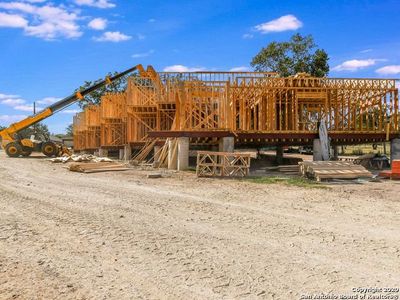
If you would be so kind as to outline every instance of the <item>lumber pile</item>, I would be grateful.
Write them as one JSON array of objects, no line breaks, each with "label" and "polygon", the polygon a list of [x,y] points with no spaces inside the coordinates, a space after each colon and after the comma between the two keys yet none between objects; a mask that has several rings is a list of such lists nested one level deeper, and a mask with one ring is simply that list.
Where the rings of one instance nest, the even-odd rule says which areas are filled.
[{"label": "lumber pile", "polygon": [[124,171],[129,170],[131,169],[122,164],[109,162],[95,162],[93,163],[76,163],[72,164],[69,166],[69,170],[74,172],[89,173],[105,172],[116,171]]},{"label": "lumber pile", "polygon": [[300,171],[303,176],[306,177],[317,180],[317,181],[333,179],[350,179],[367,178],[371,178],[372,174],[364,167],[360,165],[356,165],[350,162],[332,161],[325,161],[311,162],[305,161],[299,163],[300,167]]},{"label": "lumber pile", "polygon": [[299,175],[300,171],[300,166],[298,165],[279,165],[277,169],[277,170],[285,175]]}]

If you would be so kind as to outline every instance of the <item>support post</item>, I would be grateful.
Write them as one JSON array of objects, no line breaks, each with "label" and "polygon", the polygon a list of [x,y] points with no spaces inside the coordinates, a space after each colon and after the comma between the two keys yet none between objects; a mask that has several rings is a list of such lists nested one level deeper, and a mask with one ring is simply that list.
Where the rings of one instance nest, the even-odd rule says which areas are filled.
[{"label": "support post", "polygon": [[338,146],[335,145],[331,147],[333,147],[333,159],[334,161],[338,161],[339,159],[339,150]]},{"label": "support post", "polygon": [[100,148],[99,151],[99,157],[107,157],[108,155],[108,150],[106,149]]},{"label": "support post", "polygon": [[132,149],[130,145],[125,145],[124,148],[124,160],[126,161],[130,161],[132,157]]},{"label": "support post", "polygon": [[276,161],[278,165],[284,164],[283,163],[283,157],[284,153],[283,148],[282,146],[277,146],[276,149]]},{"label": "support post", "polygon": [[219,152],[234,152],[234,137],[222,137],[224,138],[220,138],[219,143]]},{"label": "support post", "polygon": [[170,139],[168,142],[168,169],[172,170],[176,170],[177,168],[177,153],[175,145],[176,145],[176,140]]},{"label": "support post", "polygon": [[119,160],[123,160],[125,155],[125,153],[124,149],[119,149]]},{"label": "support post", "polygon": [[313,142],[313,161],[321,161],[323,160],[322,153],[322,148],[320,139],[314,139]]},{"label": "support post", "polygon": [[395,138],[390,141],[390,154],[391,164],[393,160],[400,160],[400,138]]},{"label": "support post", "polygon": [[177,162],[177,170],[180,171],[187,170],[189,166],[189,138],[187,137],[179,137],[177,140],[178,145]]}]

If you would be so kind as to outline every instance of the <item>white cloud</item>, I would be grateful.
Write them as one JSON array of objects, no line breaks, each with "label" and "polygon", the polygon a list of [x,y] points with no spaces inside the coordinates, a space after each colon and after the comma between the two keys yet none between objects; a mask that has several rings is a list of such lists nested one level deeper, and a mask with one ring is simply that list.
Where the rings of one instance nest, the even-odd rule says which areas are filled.
[{"label": "white cloud", "polygon": [[173,66],[168,66],[163,69],[164,72],[190,72],[203,71],[206,69],[201,67],[196,67],[192,68],[182,65],[171,65]]},{"label": "white cloud", "polygon": [[107,23],[108,23],[106,19],[100,18],[96,18],[92,20],[88,23],[88,25],[91,29],[98,30],[103,30],[107,27]]},{"label": "white cloud", "polygon": [[400,65],[389,65],[380,68],[376,70],[376,73],[383,75],[391,75],[400,74]]},{"label": "white cloud", "polygon": [[261,32],[262,34],[266,34],[272,32],[279,32],[291,30],[295,30],[299,28],[303,25],[301,21],[297,19],[294,15],[286,15],[281,17],[265,23],[260,24],[256,26],[255,25],[255,30]]},{"label": "white cloud", "polygon": [[0,92],[0,100],[5,99],[14,98],[18,98],[21,96],[17,95],[13,95],[1,94]]},{"label": "white cloud", "polygon": [[23,0],[21,1],[32,3],[42,3],[48,1],[46,0]]},{"label": "white cloud", "polygon": [[[79,37],[83,34],[80,30],[80,27],[77,22],[80,17],[74,12],[70,12],[63,6],[54,6],[51,4],[40,6],[33,5],[28,3],[18,2],[9,2],[5,3],[0,3],[0,7],[12,12],[16,11],[24,15],[14,20],[18,20],[17,25],[7,27],[13,27],[17,26],[24,29],[25,34],[49,40],[51,40],[62,37],[67,38],[75,38]],[[31,18],[30,22],[26,20],[27,15]]]},{"label": "white cloud", "polygon": [[360,51],[360,53],[368,53],[373,51],[373,49],[367,49]]},{"label": "white cloud", "polygon": [[0,27],[22,28],[24,28],[28,25],[28,21],[23,17],[19,15],[13,14],[8,14],[0,12]]},{"label": "white cloud", "polygon": [[362,60],[354,59],[355,60],[350,60],[346,61],[341,64],[338,65],[331,70],[336,71],[356,71],[360,69],[367,68],[367,67],[375,65],[378,61],[385,61],[381,59],[366,59]]},{"label": "white cloud", "polygon": [[[29,112],[33,112],[33,103],[29,102],[17,95],[12,95],[0,94],[0,104],[9,106],[16,110],[24,111]],[[61,99],[62,98],[52,97],[46,97],[42,99],[37,101],[36,102],[36,111],[39,111],[43,109],[42,105],[43,106],[47,106]]]},{"label": "white cloud", "polygon": [[75,109],[65,109],[67,110],[62,110],[61,113],[66,114],[75,114],[81,112],[81,110]]},{"label": "white cloud", "polygon": [[243,66],[239,66],[241,67],[235,67],[230,69],[231,72],[246,72],[250,71],[249,67]]},{"label": "white cloud", "polygon": [[6,98],[0,101],[1,104],[6,105],[12,107],[14,107],[18,105],[24,104],[26,101],[20,98]]},{"label": "white cloud", "polygon": [[147,21],[150,23],[154,23],[156,20],[153,18],[152,18]]},{"label": "white cloud", "polygon": [[251,39],[255,36],[254,35],[249,33],[246,33],[242,35],[242,38],[245,39]]},{"label": "white cloud", "polygon": [[[33,104],[21,104],[23,105],[19,105],[12,107],[16,110],[24,111],[28,112],[32,112],[33,114]],[[35,108],[37,112],[43,109],[42,107],[35,106],[37,107]]]},{"label": "white cloud", "polygon": [[48,105],[52,104],[60,100],[61,100],[61,98],[53,97],[46,97],[44,98],[35,102],[38,104],[41,104]]},{"label": "white cloud", "polygon": [[26,118],[27,118],[27,115],[0,115],[0,122],[5,125],[9,125],[9,124],[17,122]]},{"label": "white cloud", "polygon": [[106,32],[101,36],[93,39],[96,41],[101,42],[117,42],[126,41],[131,39],[131,36],[126,35],[120,32],[116,31],[117,32]]},{"label": "white cloud", "polygon": [[132,58],[140,58],[147,57],[154,53],[156,51],[152,50],[149,50],[149,51],[142,53],[136,53],[132,55]]},{"label": "white cloud", "polygon": [[108,0],[75,0],[75,2],[77,5],[84,6],[89,6],[99,8],[103,8],[101,9],[108,8],[112,8],[116,6],[116,5]]}]

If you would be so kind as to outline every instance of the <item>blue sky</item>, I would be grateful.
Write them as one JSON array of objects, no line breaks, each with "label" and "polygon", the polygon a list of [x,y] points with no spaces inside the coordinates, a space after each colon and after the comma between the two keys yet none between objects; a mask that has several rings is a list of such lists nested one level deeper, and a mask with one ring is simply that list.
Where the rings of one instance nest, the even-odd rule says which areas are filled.
[{"label": "blue sky", "polygon": [[[293,33],[312,34],[318,46],[325,49],[330,57],[331,77],[355,77],[400,78],[400,1],[368,0],[327,1],[299,0],[230,1],[212,0],[191,1],[121,0],[0,0],[0,125],[7,125],[31,114],[32,102],[37,101],[39,106],[44,107],[57,99],[67,96],[85,81],[101,78],[109,71],[121,71],[139,63],[152,65],[158,70],[249,70],[251,58],[264,46],[273,41],[287,40]],[[71,120],[78,107],[73,106],[45,121],[52,133],[62,133]]]}]

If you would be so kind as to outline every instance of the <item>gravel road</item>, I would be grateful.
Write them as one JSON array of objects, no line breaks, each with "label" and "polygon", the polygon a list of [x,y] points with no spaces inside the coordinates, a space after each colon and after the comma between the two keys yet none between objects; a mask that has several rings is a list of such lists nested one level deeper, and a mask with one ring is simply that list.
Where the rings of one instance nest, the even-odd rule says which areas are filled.
[{"label": "gravel road", "polygon": [[70,172],[63,167],[38,158],[9,159],[0,151],[0,299],[298,299],[305,294],[324,292],[350,292],[353,287],[398,287],[400,280],[400,182],[390,182],[332,186],[327,189],[311,189],[279,185],[264,185],[234,180],[198,179],[191,173],[174,174],[171,178],[147,179],[144,171],[135,170],[117,173],[82,174]]}]

